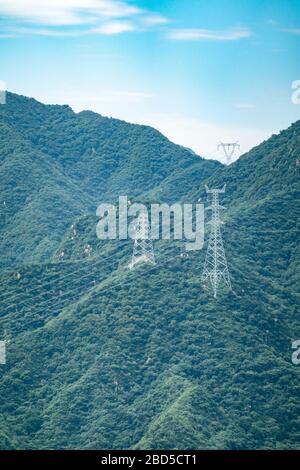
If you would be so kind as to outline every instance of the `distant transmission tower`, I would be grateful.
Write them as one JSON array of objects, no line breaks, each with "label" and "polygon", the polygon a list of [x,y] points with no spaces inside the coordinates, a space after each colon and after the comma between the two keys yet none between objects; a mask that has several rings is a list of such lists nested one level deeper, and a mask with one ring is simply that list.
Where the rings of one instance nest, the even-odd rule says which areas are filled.
[{"label": "distant transmission tower", "polygon": [[222,283],[231,290],[231,284],[222,238],[220,225],[224,223],[220,220],[220,210],[225,208],[219,205],[219,193],[225,193],[226,184],[222,189],[209,189],[206,185],[206,190],[207,194],[212,194],[212,205],[208,208],[212,210],[212,218],[210,222],[211,230],[207,252],[205,262],[204,270],[202,276],[202,282],[205,283],[209,281],[213,289],[215,299],[216,298],[219,285]]},{"label": "distant transmission tower", "polygon": [[137,263],[143,262],[155,264],[155,260],[152,241],[150,237],[150,233],[149,224],[148,214],[146,211],[142,211],[139,216],[135,228],[135,232],[133,252],[131,264],[130,262],[129,267],[131,270]]},{"label": "distant transmission tower", "polygon": [[240,149],[240,145],[238,142],[230,143],[226,143],[220,142],[220,144],[218,146],[218,151],[221,147],[223,149],[226,159],[227,165],[228,165],[232,162],[232,158],[236,149]]}]

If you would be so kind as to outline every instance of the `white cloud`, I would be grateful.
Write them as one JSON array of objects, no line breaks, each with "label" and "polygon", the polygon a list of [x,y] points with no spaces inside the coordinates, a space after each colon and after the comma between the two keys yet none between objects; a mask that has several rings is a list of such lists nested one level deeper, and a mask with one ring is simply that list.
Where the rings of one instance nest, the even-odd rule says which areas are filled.
[{"label": "white cloud", "polygon": [[[145,27],[150,28],[167,23],[168,19],[158,14],[137,7],[125,0],[4,0],[0,0],[0,13],[5,31],[1,32],[6,36],[12,33],[19,34],[29,34],[55,36],[73,36],[87,34],[120,34],[126,32],[138,30],[142,31]],[[75,30],[74,27],[81,27]]]},{"label": "white cloud", "polygon": [[198,29],[175,29],[170,31],[167,35],[168,38],[173,40],[196,41],[204,40],[211,41],[233,41],[249,37],[253,34],[248,28],[236,28],[231,30],[223,31],[218,30]]},{"label": "white cloud", "polygon": [[169,19],[160,15],[156,15],[152,14],[154,15],[149,15],[142,18],[142,20],[145,24],[152,25],[161,25],[169,23],[170,21]]},{"label": "white cloud", "polygon": [[[0,14],[2,18],[4,30],[0,35],[7,37],[12,33],[19,34],[29,34],[55,36],[73,36],[87,34],[119,34],[131,31],[143,31],[164,25],[170,22],[168,18],[146,9],[142,9],[127,0],[0,0]],[[174,40],[186,40],[233,41],[251,36],[251,31],[246,28],[236,28],[229,30],[189,29],[175,29],[167,32],[167,37]],[[73,27],[81,27],[77,30]]]},{"label": "white cloud", "polygon": [[95,33],[107,35],[113,35],[136,30],[136,27],[132,23],[123,21],[125,22],[108,22],[104,23],[101,27],[95,28],[90,32]]},{"label": "white cloud", "polygon": [[71,30],[43,28],[18,27],[10,29],[14,34],[14,38],[16,35],[23,34],[38,35],[42,36],[57,37],[71,37],[80,36],[84,35],[91,34],[91,32],[83,29],[81,30]]},{"label": "white cloud", "polygon": [[12,17],[16,17],[36,23],[41,23],[49,25],[76,25],[86,23],[93,23],[100,18],[113,18],[128,17],[139,13],[141,10],[135,7],[131,6],[127,2],[116,0],[42,0],[0,0],[0,13],[5,16]]}]

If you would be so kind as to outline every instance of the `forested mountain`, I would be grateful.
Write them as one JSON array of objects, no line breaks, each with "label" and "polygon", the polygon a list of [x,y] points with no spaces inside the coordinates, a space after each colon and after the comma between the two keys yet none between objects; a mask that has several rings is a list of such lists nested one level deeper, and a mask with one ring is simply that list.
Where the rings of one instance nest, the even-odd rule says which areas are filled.
[{"label": "forested mountain", "polygon": [[87,111],[76,114],[67,106],[43,105],[35,100],[8,93],[6,106],[0,106],[0,129],[1,201],[0,240],[1,262],[7,265],[49,260],[54,254],[58,243],[67,228],[78,216],[90,213],[94,214],[100,201],[113,202],[122,194],[132,197],[139,196],[151,190],[162,195],[167,194],[168,199],[177,199],[178,193],[177,181],[180,173],[184,173],[185,188],[191,187],[191,183],[202,180],[211,174],[221,164],[206,161],[184,148],[173,144],[153,128],[130,124],[114,119],[103,117],[92,112]]},{"label": "forested mountain", "polygon": [[[300,122],[258,146],[228,167],[203,159],[172,143],[153,129],[106,118],[87,111],[76,114],[67,106],[46,106],[31,99],[9,94],[7,105],[0,106],[2,223],[1,236],[0,334],[8,338],[6,365],[0,365],[0,448],[37,449],[83,448],[88,449],[294,449],[300,446],[300,368],[291,363],[292,341],[300,337],[299,296],[299,178]],[[223,237],[234,291],[221,290],[217,298],[201,282],[208,232],[204,249],[182,257],[182,242],[160,241],[155,243],[156,266],[141,265],[133,270],[128,269],[132,248],[132,241],[103,242],[96,238],[96,208],[99,201],[115,202],[124,193],[136,201],[201,201],[210,204],[204,186],[220,188],[226,183],[226,192],[222,197]],[[89,244],[93,252],[87,257],[83,249]],[[76,234],[69,229],[75,224]]]}]

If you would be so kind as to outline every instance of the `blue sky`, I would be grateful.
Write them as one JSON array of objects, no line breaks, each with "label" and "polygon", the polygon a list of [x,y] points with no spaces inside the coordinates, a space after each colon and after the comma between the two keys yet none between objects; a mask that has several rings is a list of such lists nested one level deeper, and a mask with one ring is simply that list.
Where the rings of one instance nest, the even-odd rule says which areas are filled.
[{"label": "blue sky", "polygon": [[0,80],[5,82],[7,89],[50,103],[69,104],[76,110],[91,109],[105,115],[154,126],[175,142],[189,147],[201,154],[222,159],[216,148],[219,141],[240,141],[242,153],[300,118],[300,106],[292,103],[292,82],[300,79],[300,0],[123,0],[0,0]]}]

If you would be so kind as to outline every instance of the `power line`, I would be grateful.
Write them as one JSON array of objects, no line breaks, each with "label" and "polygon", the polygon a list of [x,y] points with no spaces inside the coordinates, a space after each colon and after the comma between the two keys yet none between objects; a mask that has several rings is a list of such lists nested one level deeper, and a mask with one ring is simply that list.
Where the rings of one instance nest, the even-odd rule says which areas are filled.
[{"label": "power line", "polygon": [[[30,303],[30,299],[26,299],[17,303],[13,303],[9,305],[4,309],[4,313],[7,313],[7,310],[12,307],[17,307],[21,305],[25,305],[29,306],[27,304],[28,300]],[[80,276],[77,281],[80,282],[84,279],[90,277],[91,277],[91,273],[89,273],[84,276]],[[35,300],[40,297],[43,296],[45,296],[47,292],[41,292],[39,295],[35,296]],[[60,297],[63,297],[69,293],[67,292],[73,292],[75,287],[72,288],[74,289],[70,289],[70,290],[63,293]],[[68,284],[64,284],[64,288],[69,285],[73,285],[74,281],[73,280]],[[76,275],[76,271],[71,274]],[[44,287],[46,287],[46,285],[41,286]],[[29,292],[26,293],[30,293],[30,290]],[[77,271],[80,272],[80,271],[81,270]],[[57,286],[56,286],[57,288],[59,287]],[[49,283],[52,284],[54,283]],[[46,302],[48,301],[43,301]]]},{"label": "power line", "polygon": [[[105,289],[101,289],[98,293],[101,294],[105,293],[110,290],[118,287],[125,284],[129,284],[135,279],[145,275],[157,269],[163,265],[155,265],[145,271],[144,273],[138,272],[134,275],[130,275],[130,278],[123,281],[117,284],[112,285]],[[67,302],[74,301],[80,302],[83,295],[84,296],[89,294],[99,287],[94,285],[92,288],[80,294],[81,297],[75,296],[70,297],[64,300]],[[62,305],[59,303],[55,303],[51,305],[52,309],[58,308],[63,309],[68,305]],[[41,308],[42,305],[48,305],[52,301],[49,300],[38,303],[38,308]],[[36,322],[38,320],[34,320],[27,325],[28,326]],[[169,258],[169,260],[176,259],[178,259],[178,256]],[[32,306],[26,305],[28,307],[32,308]],[[124,270],[125,273],[128,270]],[[101,281],[105,283],[105,280]],[[18,305],[25,304],[22,303]]]},{"label": "power line", "polygon": [[[7,313],[7,309],[11,308],[12,307],[17,307],[21,305],[26,305],[24,306],[30,307],[30,305],[28,305],[28,302],[30,302],[30,299],[27,300],[27,299],[17,303],[13,303],[5,307],[4,314]],[[73,292],[74,289],[70,289],[72,290],[65,291],[61,296],[60,294],[60,298],[64,297],[70,292],[74,293]],[[39,306],[48,304],[49,302],[49,300],[45,300],[41,302],[40,302]],[[78,279],[79,283],[82,279],[89,277],[91,275],[84,275],[86,276],[82,276]],[[41,293],[41,294],[35,297],[35,300],[42,295],[43,295],[44,297],[45,293]],[[69,283],[71,284],[74,282],[72,281]],[[110,259],[115,257],[110,257],[112,258],[107,258]],[[73,271],[73,274],[76,274],[76,272],[74,273]],[[78,273],[80,271],[79,269]]]},{"label": "power line", "polygon": [[[98,252],[94,250],[94,255],[92,256],[86,257],[85,259],[83,258],[79,260],[77,259],[73,261],[71,260],[61,261],[60,263],[44,264],[46,266],[58,266],[62,264],[66,265],[80,261],[82,265],[84,263],[89,263],[89,262],[97,257],[96,253]],[[23,271],[21,270],[28,269],[28,266],[30,267],[34,267],[36,266],[40,267],[40,265],[31,264],[31,265],[13,265],[14,269],[2,270],[0,274],[0,275],[4,276],[8,276],[15,273],[16,270]]]},{"label": "power line", "polygon": [[[113,255],[108,257],[99,259],[92,264],[92,260],[86,261],[81,261],[81,264],[86,263],[86,266],[82,266],[76,270],[66,274],[62,274],[63,278],[62,281],[65,281],[66,277],[73,276],[84,270],[94,268],[99,265],[100,265],[105,261],[115,258],[115,255]],[[30,289],[26,289],[25,293],[27,294],[33,292],[39,291],[39,290],[49,286],[53,285],[52,278],[55,282],[59,274],[54,272],[54,275],[50,277],[50,282],[47,282],[38,287]],[[59,263],[52,266],[72,267],[72,263],[69,264],[65,263]],[[8,292],[2,296],[0,300],[5,300],[6,297],[10,297],[12,293]],[[15,296],[15,298],[21,296],[24,292],[18,292]],[[49,278],[46,279],[49,281]]]}]

